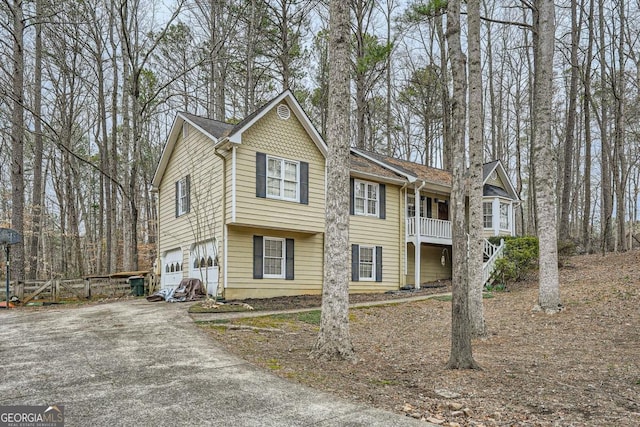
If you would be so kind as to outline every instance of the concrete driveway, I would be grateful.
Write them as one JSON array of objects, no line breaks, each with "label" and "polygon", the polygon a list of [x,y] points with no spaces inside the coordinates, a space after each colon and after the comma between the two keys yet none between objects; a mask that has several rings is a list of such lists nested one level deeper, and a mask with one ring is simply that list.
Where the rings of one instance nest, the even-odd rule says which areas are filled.
[{"label": "concrete driveway", "polygon": [[146,299],[74,308],[50,308],[46,310],[0,310],[0,405],[44,405],[61,404],[65,406],[65,426],[118,426],[122,425],[159,426],[373,426],[428,425],[416,420],[341,400],[333,396],[282,380],[227,353],[194,324],[187,314],[185,304],[149,303]]}]

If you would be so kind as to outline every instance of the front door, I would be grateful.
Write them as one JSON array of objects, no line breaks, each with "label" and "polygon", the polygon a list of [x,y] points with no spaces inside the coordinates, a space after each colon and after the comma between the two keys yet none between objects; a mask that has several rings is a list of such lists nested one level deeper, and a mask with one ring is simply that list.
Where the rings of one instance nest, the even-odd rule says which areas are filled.
[{"label": "front door", "polygon": [[438,219],[443,220],[449,220],[449,207],[448,203],[438,203]]}]

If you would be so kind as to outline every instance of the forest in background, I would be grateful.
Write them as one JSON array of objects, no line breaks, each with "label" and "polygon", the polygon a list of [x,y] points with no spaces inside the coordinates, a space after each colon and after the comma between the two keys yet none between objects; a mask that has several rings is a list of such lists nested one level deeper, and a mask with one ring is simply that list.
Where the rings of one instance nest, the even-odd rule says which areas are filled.
[{"label": "forest in background", "polygon": [[[284,90],[291,89],[323,136],[327,127],[328,78],[327,43],[328,10],[326,2],[311,0],[179,0],[170,2],[114,0],[0,0],[0,226],[24,231],[24,245],[13,248],[12,277],[37,278],[68,277],[150,267],[154,259],[156,207],[150,183],[176,111],[184,111],[235,123]],[[572,241],[586,251],[627,250],[634,242],[640,189],[638,100],[640,96],[640,10],[638,2],[620,1],[570,0],[556,2],[556,33],[553,134],[560,241]],[[352,136],[353,146],[446,169],[450,167],[452,83],[443,0],[415,2],[352,0]],[[533,39],[534,4],[528,1],[482,1],[481,45],[483,86],[484,161],[501,159],[523,200],[516,217],[519,233],[536,234],[530,153],[532,141]],[[462,17],[463,50],[467,21]]]}]

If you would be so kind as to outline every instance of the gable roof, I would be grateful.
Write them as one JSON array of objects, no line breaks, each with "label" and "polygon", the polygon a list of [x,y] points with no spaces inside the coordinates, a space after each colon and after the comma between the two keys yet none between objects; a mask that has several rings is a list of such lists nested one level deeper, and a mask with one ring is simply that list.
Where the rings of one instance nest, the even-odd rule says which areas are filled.
[{"label": "gable roof", "polygon": [[399,175],[404,177],[411,183],[419,180],[421,181],[446,187],[451,187],[452,179],[451,173],[442,169],[433,168],[428,166],[409,161],[403,160],[388,156],[352,148],[351,151],[361,156],[366,158],[383,167],[389,169]]},{"label": "gable roof", "polygon": [[183,123],[188,123],[213,141],[213,149],[226,142],[241,144],[242,134],[272,109],[281,103],[286,102],[288,107],[300,122],[322,154],[326,157],[327,153],[327,146],[292,93],[287,90],[259,108],[235,125],[184,112],[177,113],[168,136],[152,181],[152,187],[156,190],[159,186],[182,128]]},{"label": "gable roof", "polygon": [[[519,202],[520,199],[507,174],[505,169],[500,160],[496,160],[483,164],[483,193],[489,192],[491,194],[484,194],[486,196],[493,196],[506,197]],[[504,190],[486,183],[494,170],[499,176],[501,181],[506,188]],[[502,192],[498,192],[497,190],[502,190]],[[487,188],[492,187],[494,188]]]},{"label": "gable roof", "polygon": [[302,125],[310,137],[317,147],[326,158],[327,154],[327,146],[326,144],[295,97],[290,90],[286,90],[258,109],[234,126],[227,135],[216,144],[216,147],[227,141],[237,144],[242,144],[242,134],[270,111],[281,103],[285,102],[291,111]]},{"label": "gable roof", "polygon": [[400,184],[404,184],[406,181],[406,177],[376,163],[368,158],[364,157],[352,150],[350,154],[350,171],[352,175],[368,178],[371,178],[383,181],[391,181]]},{"label": "gable roof", "polygon": [[201,132],[215,143],[224,133],[228,129],[232,128],[232,126],[223,122],[198,116],[184,112],[178,112],[175,117],[162,152],[151,183],[153,189],[157,189],[159,186],[178,138],[182,130],[183,124],[186,122]]},{"label": "gable roof", "polygon": [[227,135],[234,127],[234,125],[227,123],[183,112],[179,112],[178,115],[181,116],[189,122],[193,126],[202,132],[216,139],[220,139]]}]

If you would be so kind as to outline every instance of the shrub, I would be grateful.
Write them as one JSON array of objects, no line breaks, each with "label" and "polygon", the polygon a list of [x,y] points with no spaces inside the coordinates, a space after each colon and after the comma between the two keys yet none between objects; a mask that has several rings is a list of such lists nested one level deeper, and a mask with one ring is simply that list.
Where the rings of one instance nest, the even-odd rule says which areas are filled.
[{"label": "shrub", "polygon": [[538,239],[532,236],[510,237],[492,237],[489,239],[493,244],[500,245],[500,239],[504,238],[505,242],[505,247],[503,257],[497,260],[494,275],[501,283],[505,285],[509,282],[516,282],[528,278],[531,273],[537,269],[538,263]]}]

